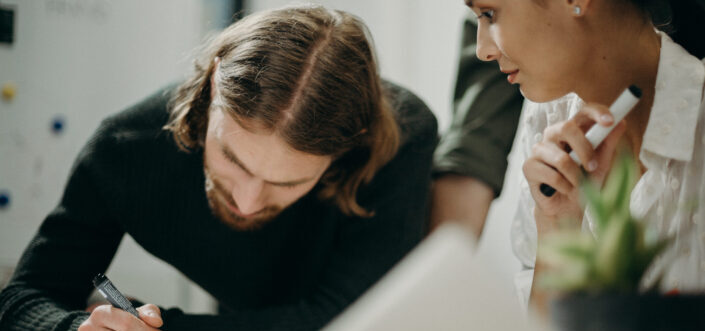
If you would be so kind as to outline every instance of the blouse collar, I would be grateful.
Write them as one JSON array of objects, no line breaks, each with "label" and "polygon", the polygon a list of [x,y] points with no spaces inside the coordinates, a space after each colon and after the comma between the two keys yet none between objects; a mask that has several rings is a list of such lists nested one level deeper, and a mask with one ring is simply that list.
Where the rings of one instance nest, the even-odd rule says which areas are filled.
[{"label": "blouse collar", "polygon": [[702,62],[690,54],[679,45],[673,42],[669,36],[661,32],[661,48],[653,104],[642,144],[642,155],[644,151],[664,157],[687,162],[691,160],[695,142],[695,132],[703,96],[703,88],[705,81],[705,67]]}]

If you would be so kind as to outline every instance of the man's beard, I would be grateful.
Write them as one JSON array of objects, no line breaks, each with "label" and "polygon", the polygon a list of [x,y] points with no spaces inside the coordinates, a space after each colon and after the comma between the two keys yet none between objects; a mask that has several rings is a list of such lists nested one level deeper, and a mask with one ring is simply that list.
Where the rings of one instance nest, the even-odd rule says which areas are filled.
[{"label": "man's beard", "polygon": [[268,206],[262,209],[250,218],[244,218],[234,213],[228,208],[227,204],[238,208],[232,197],[217,180],[215,180],[208,170],[207,166],[204,166],[205,182],[205,190],[209,206],[214,216],[229,226],[237,230],[254,230],[259,228],[276,217],[281,212],[281,208],[274,206]]}]

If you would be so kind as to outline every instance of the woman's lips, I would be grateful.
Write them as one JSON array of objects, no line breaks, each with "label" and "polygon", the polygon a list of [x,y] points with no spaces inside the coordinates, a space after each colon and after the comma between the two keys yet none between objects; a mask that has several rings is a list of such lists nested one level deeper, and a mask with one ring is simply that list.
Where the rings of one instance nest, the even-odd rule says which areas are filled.
[{"label": "woman's lips", "polygon": [[516,82],[516,78],[519,71],[520,70],[515,70],[515,71],[508,73],[507,79],[509,83],[514,84]]}]

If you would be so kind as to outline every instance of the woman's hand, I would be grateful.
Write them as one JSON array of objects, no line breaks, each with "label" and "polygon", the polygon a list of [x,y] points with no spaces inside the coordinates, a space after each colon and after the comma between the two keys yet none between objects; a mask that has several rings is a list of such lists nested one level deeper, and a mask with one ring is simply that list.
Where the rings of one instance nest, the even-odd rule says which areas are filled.
[{"label": "woman's hand", "polygon": [[[590,179],[601,184],[610,168],[618,141],[627,128],[624,121],[618,124],[599,146],[595,150],[585,137],[585,133],[594,125],[611,126],[613,119],[608,107],[600,104],[586,104],[578,113],[569,120],[555,124],[546,128],[542,141],[533,146],[531,155],[524,163],[523,170],[536,204],[534,212],[539,235],[551,231],[557,226],[557,222],[563,219],[574,219],[578,221],[582,221],[583,209],[580,203],[579,189],[582,178],[582,171],[569,155],[571,150],[575,151]],[[543,182],[557,190],[550,198],[542,194],[539,188]]]}]

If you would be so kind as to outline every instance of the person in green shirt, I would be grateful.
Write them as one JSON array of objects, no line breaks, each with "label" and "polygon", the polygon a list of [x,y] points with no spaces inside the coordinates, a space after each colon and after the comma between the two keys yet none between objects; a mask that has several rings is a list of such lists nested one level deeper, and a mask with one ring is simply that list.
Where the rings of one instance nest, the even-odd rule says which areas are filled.
[{"label": "person in green shirt", "polygon": [[478,238],[481,234],[490,204],[501,193],[507,164],[507,157],[511,149],[521,110],[523,99],[517,87],[510,85],[505,76],[495,65],[479,60],[476,55],[476,43],[477,21],[473,14],[464,21],[460,59],[454,96],[452,124],[442,137],[434,156],[434,179],[431,216],[431,228],[450,220],[462,222]]}]

